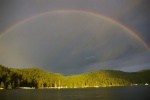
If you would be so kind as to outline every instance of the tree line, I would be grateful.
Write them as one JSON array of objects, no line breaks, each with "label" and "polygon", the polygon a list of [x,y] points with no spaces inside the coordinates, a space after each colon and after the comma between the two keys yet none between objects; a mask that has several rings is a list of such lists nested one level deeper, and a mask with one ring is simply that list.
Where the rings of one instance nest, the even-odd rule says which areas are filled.
[{"label": "tree line", "polygon": [[8,68],[4,66],[0,65],[0,88],[9,89],[13,89],[21,87],[26,87],[45,88],[56,88],[60,87],[65,88],[77,88],[92,87],[96,87],[115,86],[128,86],[136,84],[143,84],[147,83],[150,84],[150,70],[144,70],[136,72],[125,72],[117,70],[99,70],[85,73],[76,75],[65,76],[61,74],[57,73],[48,72],[40,69],[38,68],[26,68],[22,69]]}]

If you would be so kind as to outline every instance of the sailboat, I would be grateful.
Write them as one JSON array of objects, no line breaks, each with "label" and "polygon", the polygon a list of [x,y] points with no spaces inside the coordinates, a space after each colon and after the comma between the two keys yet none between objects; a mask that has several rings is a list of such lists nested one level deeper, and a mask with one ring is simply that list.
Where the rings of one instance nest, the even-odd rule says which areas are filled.
[{"label": "sailboat", "polygon": [[93,87],[97,88],[100,86],[97,85],[97,81],[96,80],[96,85]]},{"label": "sailboat", "polygon": [[1,88],[0,86],[0,90],[3,90],[5,88]]},{"label": "sailboat", "polygon": [[58,89],[62,88],[61,87],[60,84],[60,80],[59,79],[59,84]]}]

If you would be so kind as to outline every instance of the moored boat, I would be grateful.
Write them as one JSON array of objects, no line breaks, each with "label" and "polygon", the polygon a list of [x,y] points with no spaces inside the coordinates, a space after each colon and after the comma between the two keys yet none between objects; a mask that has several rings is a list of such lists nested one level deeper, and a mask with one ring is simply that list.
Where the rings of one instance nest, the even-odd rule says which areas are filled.
[{"label": "moored boat", "polygon": [[0,90],[3,90],[5,88],[0,88]]},{"label": "moored boat", "polygon": [[35,89],[35,87],[19,87],[19,89]]}]

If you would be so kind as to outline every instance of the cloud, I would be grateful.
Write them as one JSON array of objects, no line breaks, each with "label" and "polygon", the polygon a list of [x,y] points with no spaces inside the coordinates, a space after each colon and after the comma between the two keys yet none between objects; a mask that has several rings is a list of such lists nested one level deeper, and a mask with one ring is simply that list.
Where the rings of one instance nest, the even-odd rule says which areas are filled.
[{"label": "cloud", "polygon": [[[26,65],[31,65],[40,67],[49,71],[62,73],[66,74],[70,74],[83,72],[88,70],[101,69],[110,69],[123,68],[126,61],[128,67],[134,65],[138,61],[142,61],[140,62],[138,62],[139,65],[148,60],[147,56],[143,56],[138,59],[136,57],[140,54],[147,51],[147,50],[143,44],[126,30],[116,24],[102,18],[87,13],[77,12],[65,12],[55,12],[51,13],[38,17],[38,16],[16,26],[11,30],[6,33],[0,40],[0,45],[3,49],[0,52],[1,57],[0,62],[1,64],[8,65],[14,67],[18,66],[29,67]],[[145,58],[143,61],[141,59]]]}]

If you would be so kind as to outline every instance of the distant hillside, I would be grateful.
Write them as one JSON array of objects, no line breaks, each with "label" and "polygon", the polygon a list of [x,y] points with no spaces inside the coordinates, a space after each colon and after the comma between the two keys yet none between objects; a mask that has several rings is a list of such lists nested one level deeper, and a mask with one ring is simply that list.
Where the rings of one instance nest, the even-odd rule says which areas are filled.
[{"label": "distant hillside", "polygon": [[126,72],[115,70],[99,70],[85,73],[76,75],[64,76],[62,74],[49,72],[44,71],[38,68],[32,68],[20,69],[8,68],[4,66],[0,65],[0,87],[7,89],[9,89],[21,87],[27,87],[46,88],[56,88],[60,87],[67,88],[76,88],[93,87],[97,87],[116,86],[128,86],[136,84],[140,84],[144,85],[146,83],[150,84],[150,70],[143,70],[136,72]]}]

